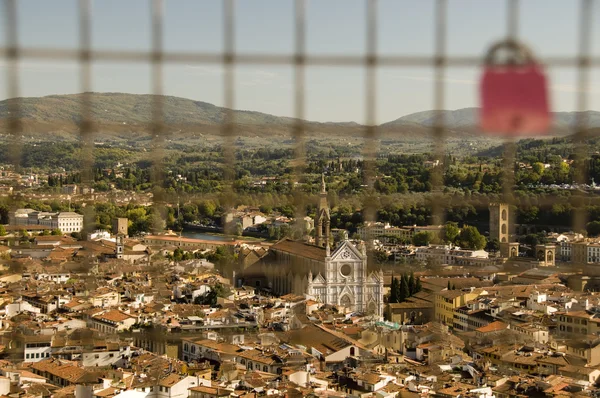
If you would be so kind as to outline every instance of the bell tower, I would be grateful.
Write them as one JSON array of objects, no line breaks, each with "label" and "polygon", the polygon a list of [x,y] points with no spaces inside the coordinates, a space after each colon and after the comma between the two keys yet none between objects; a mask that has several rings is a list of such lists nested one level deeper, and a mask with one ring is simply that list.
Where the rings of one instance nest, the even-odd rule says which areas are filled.
[{"label": "bell tower", "polygon": [[315,235],[315,244],[321,247],[325,247],[329,246],[330,226],[330,213],[325,182],[324,178],[324,174],[322,174],[321,189],[315,223],[316,232]]},{"label": "bell tower", "polygon": [[512,224],[509,205],[505,203],[491,203],[489,207],[490,217],[489,235],[490,239],[497,239],[500,247],[500,255],[505,258],[509,258],[518,257],[519,253],[519,242],[510,242]]},{"label": "bell tower", "polygon": [[510,233],[509,206],[505,203],[493,203],[489,205],[490,217],[490,226],[489,233],[490,239],[497,239],[501,243],[509,243]]},{"label": "bell tower", "polygon": [[116,256],[118,259],[122,259],[124,254],[124,235],[119,233],[116,237]]}]

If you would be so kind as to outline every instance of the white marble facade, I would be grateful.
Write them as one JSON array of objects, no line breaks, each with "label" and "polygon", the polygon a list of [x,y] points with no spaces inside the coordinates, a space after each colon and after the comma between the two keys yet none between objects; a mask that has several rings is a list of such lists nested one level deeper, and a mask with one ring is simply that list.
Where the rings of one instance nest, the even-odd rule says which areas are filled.
[{"label": "white marble facade", "polygon": [[365,246],[361,244],[357,247],[351,242],[346,240],[341,242],[331,254],[328,249],[325,261],[325,276],[320,273],[318,275],[308,274],[308,283],[307,294],[319,301],[326,304],[341,306],[350,311],[362,312],[383,317],[383,303],[384,284],[382,271],[367,273],[367,258]]}]

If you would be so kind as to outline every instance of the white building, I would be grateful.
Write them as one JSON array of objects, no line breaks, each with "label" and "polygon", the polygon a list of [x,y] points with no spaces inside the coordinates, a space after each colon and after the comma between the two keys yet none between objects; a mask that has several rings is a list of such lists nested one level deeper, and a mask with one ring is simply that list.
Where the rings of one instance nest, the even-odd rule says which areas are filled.
[{"label": "white building", "polygon": [[360,237],[360,239],[365,241],[371,239],[375,239],[384,236],[391,236],[405,240],[411,240],[416,233],[423,232],[431,232],[436,234],[440,232],[443,226],[430,225],[428,226],[416,226],[418,225],[396,227],[392,226],[388,223],[376,222],[371,223],[367,223],[364,225],[357,228],[357,233]]},{"label": "white building", "polygon": [[111,236],[109,232],[105,230],[97,230],[91,233],[88,233],[87,238],[88,241],[101,240],[106,240],[116,242],[116,238],[111,238]]},{"label": "white building", "polygon": [[324,275],[320,273],[316,276],[309,272],[307,294],[324,303],[338,305],[348,311],[360,311],[383,316],[383,271],[368,273],[367,268],[367,255],[364,243],[359,249],[349,241],[343,241],[330,255],[328,246],[326,250],[325,269]]},{"label": "white building", "polygon": [[10,221],[12,225],[40,225],[46,227],[51,230],[55,229],[59,229],[64,233],[80,232],[83,228],[83,215],[73,212],[43,212],[30,209],[19,209],[10,215]]},{"label": "white building", "polygon": [[484,250],[470,250],[448,245],[432,245],[424,247],[417,247],[415,251],[415,256],[418,261],[424,263],[428,262],[434,264],[443,265],[466,265],[485,266],[495,262],[495,260],[489,258],[489,253]]},{"label": "white building", "polygon": [[136,322],[136,318],[123,312],[116,310],[111,310],[92,317],[91,326],[97,330],[108,334],[112,334],[124,331],[132,327]]},{"label": "white building", "polygon": [[124,366],[131,357],[131,349],[129,345],[123,345],[116,343],[107,343],[107,347],[102,350],[95,350],[88,352],[83,352],[81,356],[83,366],[96,367],[94,366],[102,367],[114,365],[119,366]]},{"label": "white building", "polygon": [[24,344],[24,362],[36,362],[50,357],[52,353],[52,349],[51,345],[52,337],[51,335],[34,335],[32,336],[26,336]]}]

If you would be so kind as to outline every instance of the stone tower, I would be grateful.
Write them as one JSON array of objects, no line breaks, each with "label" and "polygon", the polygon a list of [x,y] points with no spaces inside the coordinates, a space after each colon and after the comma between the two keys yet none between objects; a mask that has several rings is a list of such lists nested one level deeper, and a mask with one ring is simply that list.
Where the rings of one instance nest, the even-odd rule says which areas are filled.
[{"label": "stone tower", "polygon": [[118,259],[122,259],[124,254],[124,235],[122,234],[117,234],[116,239],[116,256]]},{"label": "stone tower", "polygon": [[499,242],[501,256],[505,258],[518,257],[519,251],[519,242],[510,242],[511,229],[510,210],[509,205],[505,203],[493,203],[489,205],[490,217],[489,236],[490,240],[497,239]]},{"label": "stone tower", "polygon": [[315,235],[315,245],[322,247],[329,247],[330,225],[330,212],[327,195],[326,187],[324,179],[324,175],[322,175],[321,189],[315,223],[316,232]]},{"label": "stone tower", "polygon": [[490,239],[497,239],[501,243],[508,243],[510,236],[510,228],[509,206],[505,203],[491,203],[489,207],[490,214],[489,229]]}]

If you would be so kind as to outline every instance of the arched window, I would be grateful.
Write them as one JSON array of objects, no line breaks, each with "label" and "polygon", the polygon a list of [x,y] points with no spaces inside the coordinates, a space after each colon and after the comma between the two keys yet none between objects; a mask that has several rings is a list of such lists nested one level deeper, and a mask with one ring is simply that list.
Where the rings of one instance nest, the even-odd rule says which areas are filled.
[{"label": "arched window", "polygon": [[184,345],[184,351],[186,351],[187,352],[189,348],[188,344],[186,342]]},{"label": "arched window", "polygon": [[194,353],[196,352],[196,347],[194,346],[191,347],[191,352]]},{"label": "arched window", "polygon": [[350,356],[355,356],[355,347],[350,347]]},{"label": "arched window", "polygon": [[268,366],[266,365],[263,366],[263,371],[266,372],[268,372]]},{"label": "arched window", "polygon": [[241,365],[245,365],[246,364],[246,360],[245,359],[241,359]]}]

